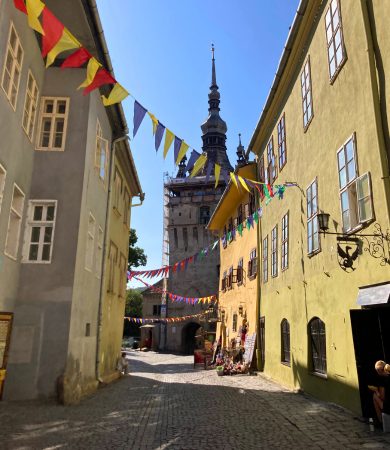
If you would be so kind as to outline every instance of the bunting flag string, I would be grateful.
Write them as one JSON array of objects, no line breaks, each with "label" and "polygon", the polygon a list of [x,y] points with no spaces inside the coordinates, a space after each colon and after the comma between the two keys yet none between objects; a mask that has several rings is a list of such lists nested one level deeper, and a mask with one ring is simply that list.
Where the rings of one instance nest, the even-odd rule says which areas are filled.
[{"label": "bunting flag string", "polygon": [[[185,156],[188,150],[192,150],[186,169],[190,173],[190,177],[195,177],[205,169],[207,182],[214,168],[216,188],[221,176],[225,181],[227,185],[230,179],[238,190],[242,188],[249,192],[249,187],[259,190],[262,199],[265,198],[266,206],[275,194],[270,184],[241,177],[223,168],[214,161],[209,159],[207,154],[198,152],[161,123],[157,117],[148,110],[109,73],[98,60],[93,57],[88,51],[47,7],[41,0],[14,0],[15,8],[27,15],[28,25],[42,35],[42,56],[46,58],[46,67],[51,66],[60,54],[75,49],[73,53],[67,56],[60,68],[78,68],[87,64],[87,72],[86,79],[78,88],[84,88],[83,93],[85,95],[103,86],[113,86],[108,96],[102,96],[103,105],[107,107],[123,101],[126,97],[130,96],[134,99],[133,136],[134,138],[147,112],[152,122],[152,128],[155,139],[155,148],[157,153],[160,146],[165,132],[163,155],[165,159],[169,150],[174,142],[174,162],[177,166]],[[276,187],[279,199],[283,198],[284,192],[288,183]],[[264,189],[259,189],[260,184]]]},{"label": "bunting flag string", "polygon": [[217,299],[216,295],[213,295],[205,297],[187,297],[176,295],[155,286],[150,285],[143,280],[135,276],[132,277],[142,283],[154,292],[167,295],[169,299],[173,302],[183,302],[189,304],[194,305],[202,303],[208,303],[215,302]]},{"label": "bunting flag string", "polygon": [[171,323],[189,320],[192,319],[201,317],[206,315],[208,313],[198,313],[200,314],[196,314],[176,317],[160,318],[140,318],[128,316],[125,316],[124,319],[125,320],[132,322],[141,324],[152,323],[157,323],[164,322]]}]

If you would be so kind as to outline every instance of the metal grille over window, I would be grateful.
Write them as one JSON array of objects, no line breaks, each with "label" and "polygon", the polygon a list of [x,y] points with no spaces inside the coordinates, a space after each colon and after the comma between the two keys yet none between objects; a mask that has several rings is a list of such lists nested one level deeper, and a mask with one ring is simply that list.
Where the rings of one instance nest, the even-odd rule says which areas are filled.
[{"label": "metal grille over window", "polygon": [[311,344],[311,350],[312,368],[313,372],[322,374],[326,374],[327,370],[326,357],[326,341],[325,324],[321,319],[317,318],[313,318],[309,323],[310,340]]},{"label": "metal grille over window", "polygon": [[31,262],[51,262],[56,212],[56,201],[41,203],[30,201],[29,210],[30,212],[28,224],[28,249],[27,260]]},{"label": "metal grille over window", "polygon": [[326,36],[328,48],[328,62],[330,79],[333,80],[345,59],[345,54],[340,9],[340,5],[338,0],[332,0],[325,17]]},{"label": "metal grille over window", "polygon": [[290,363],[290,327],[289,322],[285,319],[283,319],[281,323],[281,331],[282,349],[281,362],[282,362],[289,365]]}]

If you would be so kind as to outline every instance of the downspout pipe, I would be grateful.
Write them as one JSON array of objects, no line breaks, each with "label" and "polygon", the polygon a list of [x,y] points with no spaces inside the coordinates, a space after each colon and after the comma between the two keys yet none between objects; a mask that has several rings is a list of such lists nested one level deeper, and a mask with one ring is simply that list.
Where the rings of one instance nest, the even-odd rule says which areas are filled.
[{"label": "downspout pipe", "polygon": [[109,228],[109,223],[112,198],[112,181],[115,164],[115,157],[118,143],[131,139],[127,134],[113,140],[111,144],[111,155],[109,163],[108,182],[108,187],[105,220],[105,226],[103,238],[102,263],[101,272],[100,286],[98,310],[97,325],[96,352],[95,372],[96,378],[99,382],[102,382],[100,371],[100,351],[101,345],[102,323],[103,320],[102,307],[104,296],[104,289],[106,265],[107,243]]}]

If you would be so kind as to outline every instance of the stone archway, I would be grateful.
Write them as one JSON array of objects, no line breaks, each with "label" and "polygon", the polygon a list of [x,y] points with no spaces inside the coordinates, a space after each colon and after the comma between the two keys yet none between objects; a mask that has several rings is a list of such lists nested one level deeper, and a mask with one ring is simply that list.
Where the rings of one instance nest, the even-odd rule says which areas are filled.
[{"label": "stone archway", "polygon": [[197,331],[200,327],[200,324],[195,322],[190,322],[183,327],[182,332],[182,349],[183,353],[188,355],[193,354],[195,347],[195,336]]}]

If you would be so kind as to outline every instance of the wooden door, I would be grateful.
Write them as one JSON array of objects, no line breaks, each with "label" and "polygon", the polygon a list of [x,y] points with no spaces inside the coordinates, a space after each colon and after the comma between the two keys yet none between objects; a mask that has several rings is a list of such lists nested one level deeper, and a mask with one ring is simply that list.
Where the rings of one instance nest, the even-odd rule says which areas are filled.
[{"label": "wooden door", "polygon": [[10,338],[11,334],[13,314],[0,312],[0,399],[1,401],[6,374],[6,370]]}]

